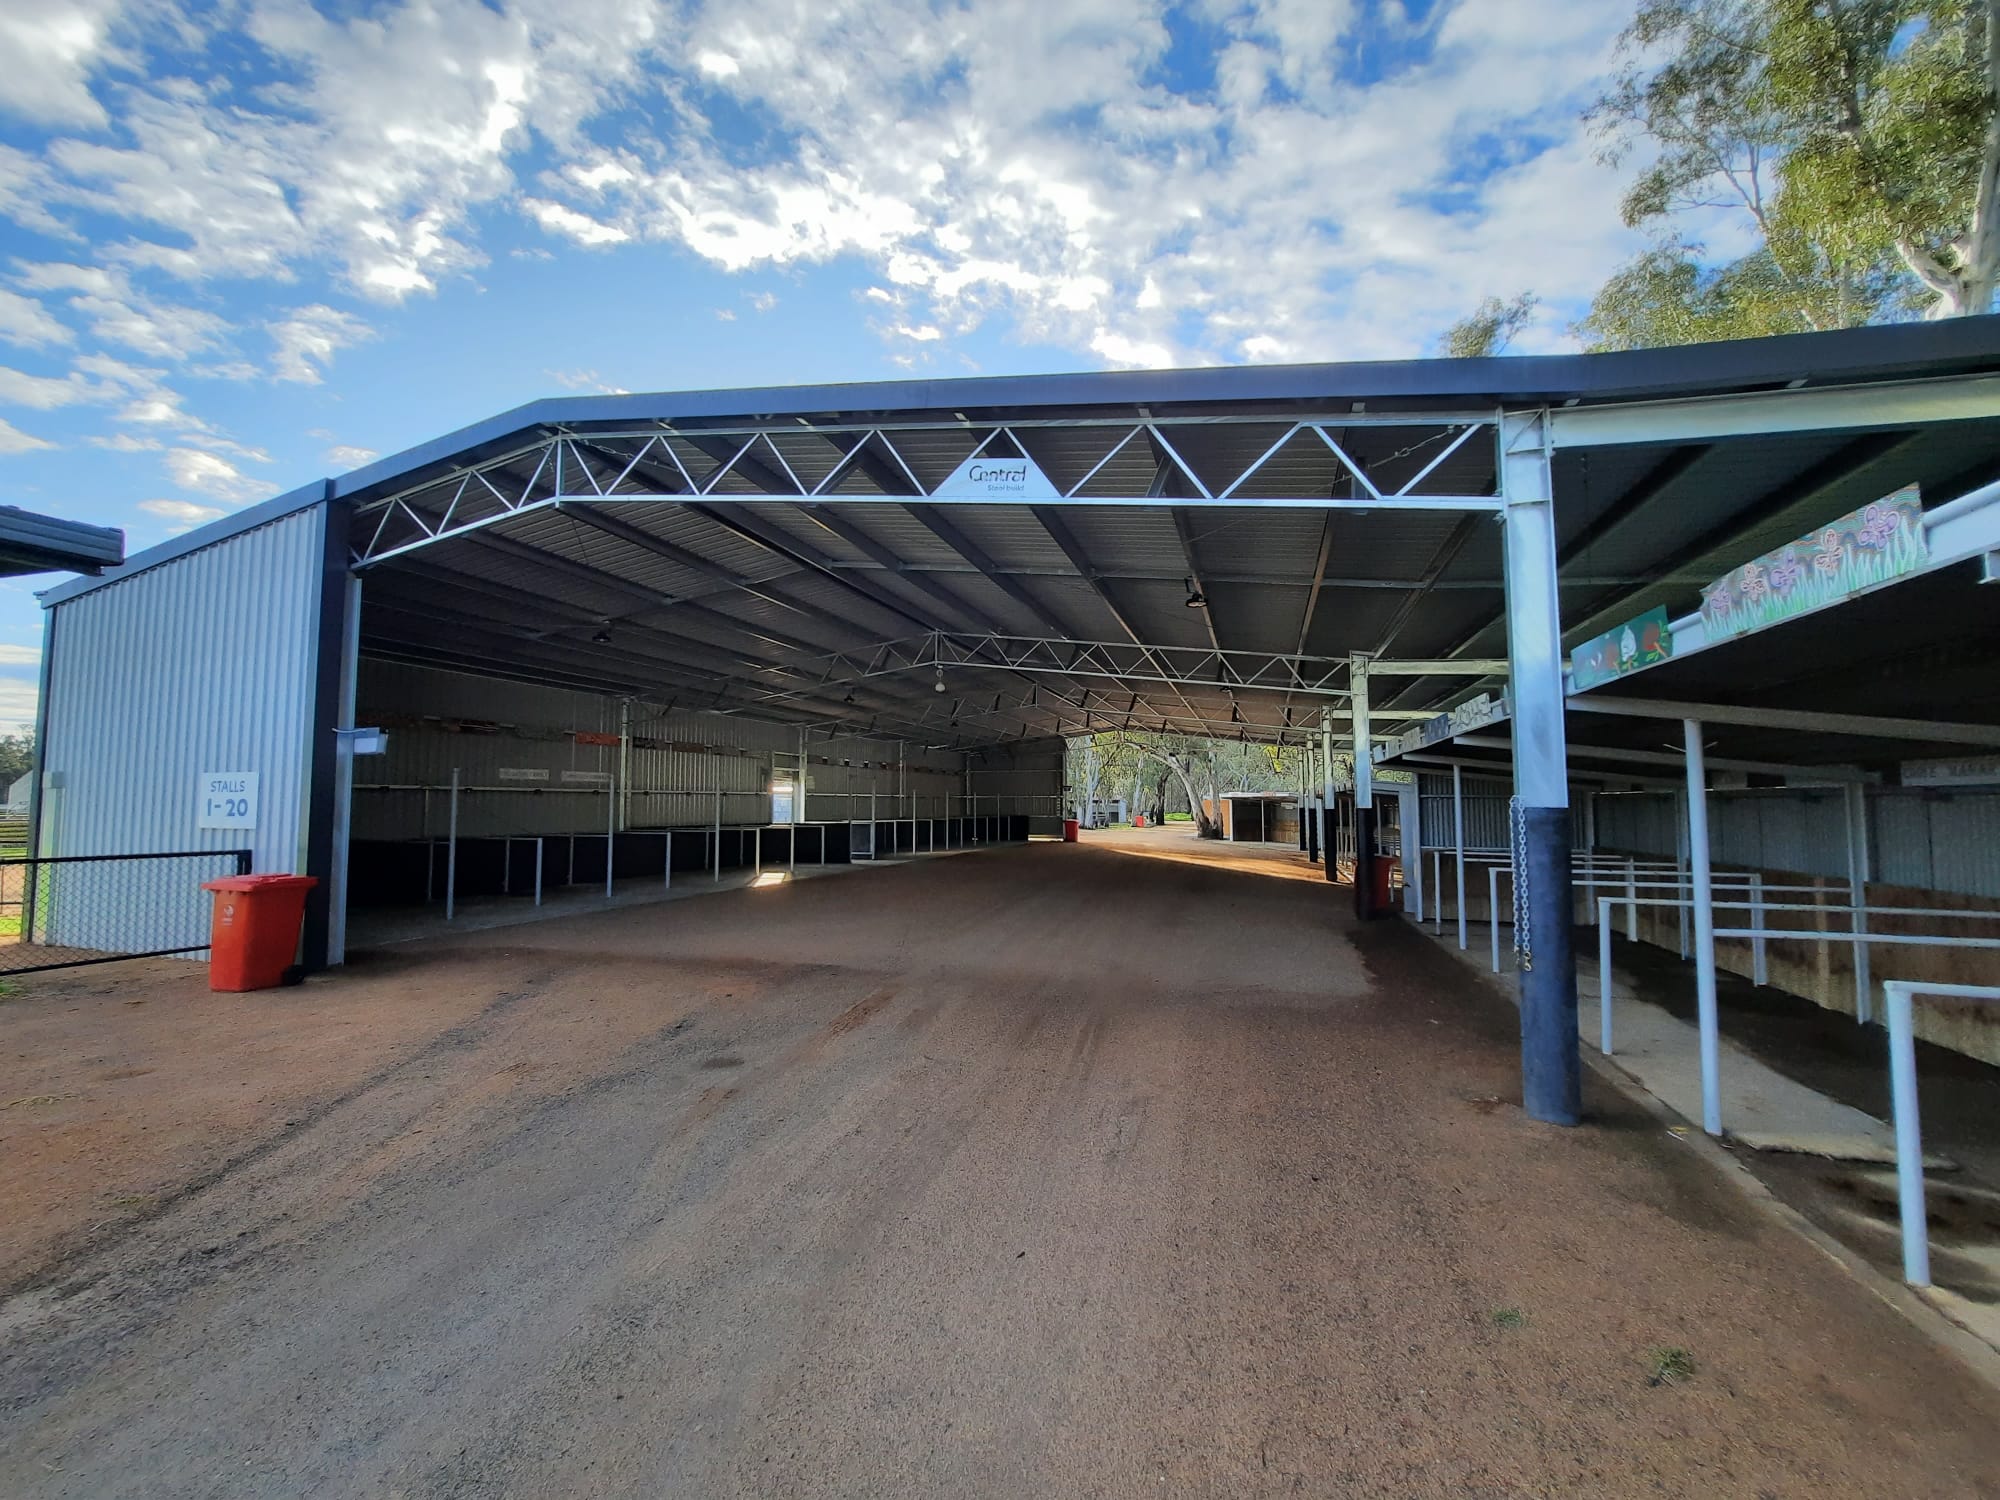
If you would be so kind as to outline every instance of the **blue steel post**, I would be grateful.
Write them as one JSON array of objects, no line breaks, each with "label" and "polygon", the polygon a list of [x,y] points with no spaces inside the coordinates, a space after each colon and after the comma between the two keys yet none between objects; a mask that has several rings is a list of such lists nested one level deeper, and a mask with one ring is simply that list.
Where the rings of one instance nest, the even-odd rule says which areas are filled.
[{"label": "blue steel post", "polygon": [[1548,413],[1507,413],[1501,424],[1501,483],[1516,805],[1512,835],[1519,920],[1523,1106],[1532,1118],[1564,1125],[1577,1124],[1581,1114],[1577,984],[1571,931],[1572,903],[1562,639]]}]

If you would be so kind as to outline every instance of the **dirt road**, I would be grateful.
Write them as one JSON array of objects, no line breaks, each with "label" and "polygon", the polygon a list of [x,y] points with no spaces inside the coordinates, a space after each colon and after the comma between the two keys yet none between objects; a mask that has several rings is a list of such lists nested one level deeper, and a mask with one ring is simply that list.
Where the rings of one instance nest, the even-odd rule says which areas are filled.
[{"label": "dirt road", "polygon": [[[1513,1014],[1420,939],[1391,925],[1359,932],[1321,883],[1076,846],[1042,845],[465,937],[356,968],[305,992],[334,1013],[400,996],[415,1022],[351,1083],[295,1110],[231,1166],[0,1306],[0,1492],[10,1496],[472,1495],[815,1496],[1952,1496],[2000,1494],[2000,1401],[1797,1238],[1767,1223],[1683,1144],[1604,1093],[1592,1127],[1560,1132],[1520,1116]],[[33,999],[0,1007],[0,1040],[36,1023]],[[1692,1375],[1652,1382],[1665,1349],[1686,1351]]]}]

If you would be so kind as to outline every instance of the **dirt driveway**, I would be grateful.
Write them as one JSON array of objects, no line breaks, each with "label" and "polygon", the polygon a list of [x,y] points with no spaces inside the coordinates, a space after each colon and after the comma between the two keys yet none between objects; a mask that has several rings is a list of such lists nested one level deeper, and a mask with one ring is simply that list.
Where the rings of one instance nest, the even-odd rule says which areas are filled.
[{"label": "dirt driveway", "polygon": [[0,1111],[0,1188],[38,1216],[5,1243],[22,1289],[0,1306],[0,1492],[10,1496],[461,1495],[1942,1496],[2000,1494],[2000,1401],[1648,1119],[1597,1093],[1593,1126],[1561,1132],[1520,1116],[1512,1014],[1422,940],[1389,924],[1358,932],[1324,884],[1091,847],[1036,845],[413,946],[287,995],[215,1001],[133,970],[48,982],[0,1006],[0,1052],[23,1102]]}]

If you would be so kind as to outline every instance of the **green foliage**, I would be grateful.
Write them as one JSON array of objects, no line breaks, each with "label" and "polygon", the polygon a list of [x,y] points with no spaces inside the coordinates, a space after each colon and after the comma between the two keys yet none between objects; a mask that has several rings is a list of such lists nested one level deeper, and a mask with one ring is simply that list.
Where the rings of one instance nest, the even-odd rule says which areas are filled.
[{"label": "green foliage", "polygon": [[25,733],[0,736],[0,795],[13,781],[32,770],[35,740],[34,732],[30,731]]},{"label": "green foliage", "polygon": [[1480,358],[1501,354],[1531,319],[1539,299],[1532,293],[1522,293],[1509,301],[1490,296],[1483,300],[1472,314],[1451,325],[1442,337],[1441,352],[1447,358]]},{"label": "green foliage", "polygon": [[[1626,224],[1654,232],[1655,244],[1607,281],[1576,330],[1591,349],[1619,349],[1859,325],[1913,314],[1985,311],[1990,302],[2000,237],[1990,232],[1995,206],[1979,184],[2000,162],[1986,26],[1996,0],[1642,0],[1621,41],[1621,65],[1613,85],[1589,112],[1609,162],[1645,158],[1622,206]],[[1680,230],[1690,215],[1741,214],[1759,244],[1737,260],[1712,265]]]},{"label": "green foliage", "polygon": [[1648,1358],[1649,1384],[1656,1386],[1680,1384],[1693,1377],[1695,1367],[1692,1355],[1681,1347],[1661,1347],[1651,1351]]}]

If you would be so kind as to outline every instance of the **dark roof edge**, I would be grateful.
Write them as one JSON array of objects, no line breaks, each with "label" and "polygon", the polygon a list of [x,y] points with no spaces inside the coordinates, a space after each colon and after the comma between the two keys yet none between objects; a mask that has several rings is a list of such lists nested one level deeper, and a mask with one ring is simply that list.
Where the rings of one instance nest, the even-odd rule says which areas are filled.
[{"label": "dark roof edge", "polygon": [[0,541],[62,559],[50,565],[77,569],[115,567],[125,561],[124,536],[122,530],[51,516],[14,506],[0,505]]},{"label": "dark roof edge", "polygon": [[83,594],[130,577],[326,501],[330,498],[331,481],[320,480],[214,521],[136,554],[119,567],[109,569],[99,576],[68,580],[36,595],[45,609],[67,602]]}]

